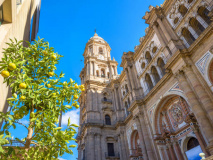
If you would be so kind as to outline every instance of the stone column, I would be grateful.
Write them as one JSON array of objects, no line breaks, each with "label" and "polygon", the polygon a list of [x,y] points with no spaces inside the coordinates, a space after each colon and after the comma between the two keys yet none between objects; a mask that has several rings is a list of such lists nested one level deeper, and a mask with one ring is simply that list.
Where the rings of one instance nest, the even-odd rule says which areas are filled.
[{"label": "stone column", "polygon": [[149,157],[149,160],[155,160],[155,155],[154,157],[155,152],[154,154],[151,144],[151,142],[148,131],[147,126],[144,119],[144,112],[140,112],[139,119],[141,124],[143,135],[146,148],[148,157]]},{"label": "stone column", "polygon": [[129,77],[128,71],[126,67],[125,71],[127,79],[129,86],[129,91],[132,91],[132,86],[130,81],[131,81]]},{"label": "stone column", "polygon": [[153,28],[155,32],[156,33],[158,38],[159,38],[160,42],[162,45],[163,48],[164,46],[165,48],[166,44],[159,31],[156,25],[157,25],[156,22],[153,26]]},{"label": "stone column", "polygon": [[[150,77],[152,81],[153,85],[153,88],[156,84],[156,83],[152,73],[150,71],[149,75],[150,73]],[[151,90],[151,89],[150,88],[150,90]]]},{"label": "stone column", "polygon": [[205,21],[206,20],[202,20],[204,19],[200,16],[198,15],[200,14],[196,14],[196,18],[205,29],[209,26],[208,25]]},{"label": "stone column", "polygon": [[122,146],[121,142],[120,133],[118,136],[118,143],[120,155],[121,160],[122,158],[123,160],[125,156],[124,155],[122,150]]},{"label": "stone column", "polygon": [[78,160],[82,160],[82,148],[81,150],[79,145],[78,152]]},{"label": "stone column", "polygon": [[160,18],[157,18],[157,21],[165,36],[168,42],[169,40],[170,42],[171,38],[167,30],[162,22]]},{"label": "stone column", "polygon": [[198,35],[197,34],[191,26],[188,26],[188,29],[189,31],[196,40],[198,37]]},{"label": "stone column", "polygon": [[96,76],[96,65],[94,61],[93,75]]},{"label": "stone column", "polygon": [[176,151],[176,155],[178,160],[184,160],[184,158],[181,151],[178,143],[174,138],[174,136],[172,141],[173,141],[174,150]]},{"label": "stone column", "polygon": [[90,155],[90,149],[89,138],[88,133],[85,138],[85,160],[91,160],[89,159]]},{"label": "stone column", "polygon": [[115,65],[115,73],[117,76],[117,67]]},{"label": "stone column", "polygon": [[97,89],[94,89],[93,100],[92,98],[93,104],[93,111],[99,111],[98,104],[98,93]]},{"label": "stone column", "polygon": [[90,61],[89,64],[90,62],[90,75],[93,75],[93,62]]},{"label": "stone column", "polygon": [[160,155],[162,155],[163,160],[166,160],[167,158],[165,154],[164,148],[160,147],[159,149]]},{"label": "stone column", "polygon": [[97,155],[96,160],[102,160],[101,151],[102,150],[101,147],[101,136],[102,135],[98,134],[96,136],[96,143],[95,148],[95,152],[97,152]]},{"label": "stone column", "polygon": [[128,70],[128,74],[132,88],[133,89],[135,89],[135,85],[133,77],[131,72],[132,72],[130,68],[130,66],[128,66],[127,69]]},{"label": "stone column", "polygon": [[93,110],[93,89],[90,89],[90,110]]},{"label": "stone column", "polygon": [[193,125],[192,126],[193,130],[199,143],[202,150],[205,154],[207,156],[209,156],[209,153],[207,152],[206,147],[203,142],[202,138],[200,134],[198,126],[195,124]]},{"label": "stone column", "polygon": [[165,147],[167,147],[166,150],[167,155],[169,159],[170,160],[172,160],[170,151],[169,150],[168,145]]},{"label": "stone column", "polygon": [[87,62],[87,67],[86,65],[87,69],[86,67],[87,75],[88,77],[89,73],[89,62]]},{"label": "stone column", "polygon": [[140,121],[138,116],[135,116],[134,119],[136,123],[137,127],[137,129],[139,137],[140,143],[140,147],[141,147],[144,160],[148,160],[147,152],[146,149],[145,145],[144,138],[141,127]]},{"label": "stone column", "polygon": [[160,78],[160,80],[163,76],[163,74],[161,70],[157,64],[156,67],[158,74]]},{"label": "stone column", "polygon": [[167,146],[169,150],[169,152],[171,156],[172,160],[177,160],[177,158],[176,157],[171,143],[167,142]]},{"label": "stone column", "polygon": [[121,131],[121,135],[122,149],[122,153],[124,154],[125,158],[124,160],[129,160],[129,151],[127,142],[127,138],[124,132],[125,131]]},{"label": "stone column", "polygon": [[188,79],[195,91],[200,100],[208,115],[211,120],[212,124],[213,122],[213,103],[211,99],[205,90],[195,74],[192,69],[191,66],[186,66],[184,69],[185,72]]},{"label": "stone column", "polygon": [[87,144],[88,142],[89,144],[89,151],[86,151],[90,154],[87,155],[87,160],[94,160],[95,158],[95,148],[94,137],[94,133],[89,133],[88,138]]},{"label": "stone column", "polygon": [[187,48],[191,47],[190,46],[186,39],[185,40],[184,36],[181,35],[180,39],[184,41],[183,42],[186,47]]},{"label": "stone column", "polygon": [[121,104],[120,106],[120,99],[119,95],[118,91],[119,93],[118,89],[118,85],[116,85],[115,90],[115,94],[116,92],[115,97],[116,95],[117,107],[118,105],[117,109],[120,110],[121,106],[120,108]]},{"label": "stone column", "polygon": [[202,128],[201,128],[209,144],[209,150],[212,155],[213,153],[213,130],[212,125],[207,117],[205,112],[202,108],[200,104],[200,103],[197,98],[187,81],[185,77],[183,72],[181,70],[176,76],[178,80],[180,85],[184,92],[187,98],[191,108],[200,126],[202,126]]}]

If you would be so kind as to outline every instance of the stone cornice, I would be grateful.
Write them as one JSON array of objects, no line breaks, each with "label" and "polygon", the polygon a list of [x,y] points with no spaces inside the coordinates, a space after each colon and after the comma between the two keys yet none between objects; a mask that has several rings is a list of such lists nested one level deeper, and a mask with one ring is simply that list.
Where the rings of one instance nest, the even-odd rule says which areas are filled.
[{"label": "stone cornice", "polygon": [[140,106],[144,104],[143,99],[143,97],[140,98],[142,99],[137,100],[133,100],[133,101],[128,109],[128,111],[133,112],[134,109],[138,107],[139,109],[139,105]]},{"label": "stone cornice", "polygon": [[109,60],[102,60],[97,58],[99,57],[95,56],[87,56],[89,57],[85,57],[84,62],[85,65],[88,61],[94,62],[98,63],[96,62],[101,63],[102,63],[110,65],[116,65],[117,66],[118,65],[117,61]]},{"label": "stone cornice", "polygon": [[153,29],[151,27],[146,35],[145,35],[143,40],[138,47],[138,48],[133,57],[134,61],[139,57],[141,52],[146,46],[153,37],[155,33]]},{"label": "stone cornice", "polygon": [[131,112],[125,119],[124,122],[126,124],[131,120],[132,120],[133,117]]},{"label": "stone cornice", "polygon": [[89,40],[88,41],[86,44],[83,55],[84,57],[87,50],[88,50],[88,46],[91,45],[99,44],[104,45],[106,45],[108,50],[111,51],[111,49],[108,43],[105,41],[105,43],[95,41]]}]

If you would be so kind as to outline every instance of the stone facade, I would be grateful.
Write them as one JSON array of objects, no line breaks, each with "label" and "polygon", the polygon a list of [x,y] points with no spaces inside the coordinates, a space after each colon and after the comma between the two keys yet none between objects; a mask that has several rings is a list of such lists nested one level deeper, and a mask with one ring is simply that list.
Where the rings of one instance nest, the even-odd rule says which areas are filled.
[{"label": "stone facade", "polygon": [[187,156],[186,152],[200,145],[200,147],[207,156],[213,155],[213,47],[213,36],[212,32],[213,28],[212,16],[213,0],[166,0],[161,6],[149,7],[150,12],[146,12],[144,18],[149,26],[145,31],[146,35],[139,40],[140,44],[136,46],[134,52],[124,52],[122,56],[122,61],[121,66],[123,70],[119,76],[117,73],[117,61],[111,59],[110,50],[108,43],[96,34],[89,40],[84,51],[85,65],[80,74],[81,83],[84,84],[86,89],[79,99],[80,107],[80,126],[77,138],[78,146],[78,160],[104,160],[109,159],[132,160],[186,160]]},{"label": "stone facade", "polygon": [[[40,8],[41,1],[39,0],[0,0],[0,59],[2,58],[3,54],[2,55],[3,49],[7,47],[7,43],[11,41],[8,39],[14,39],[15,37],[18,41],[20,40],[29,41],[34,40],[38,31],[39,20]],[[0,76],[0,112],[6,112],[8,108],[8,105],[6,101],[7,97],[11,97],[12,96],[7,94],[9,94],[8,90],[9,90],[6,86],[6,84],[3,84],[3,80],[4,80],[2,76]],[[26,43],[23,44],[26,45]],[[1,128],[1,123],[0,126]]]}]

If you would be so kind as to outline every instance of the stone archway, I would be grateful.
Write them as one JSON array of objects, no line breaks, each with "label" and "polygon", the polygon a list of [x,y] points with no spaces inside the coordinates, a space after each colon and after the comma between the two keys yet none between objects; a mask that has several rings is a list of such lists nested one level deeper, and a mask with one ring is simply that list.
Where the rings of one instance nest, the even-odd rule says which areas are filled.
[{"label": "stone archway", "polygon": [[[191,134],[190,134],[181,141],[183,141],[181,146],[182,146],[181,148],[182,152],[184,155],[185,159],[193,159],[200,158],[198,154],[203,152],[200,146],[200,144],[198,140],[195,135]],[[196,156],[196,158],[194,157],[192,156]],[[197,154],[194,154],[195,153]],[[193,157],[190,157],[191,156]]]},{"label": "stone archway", "polygon": [[[196,119],[193,113],[190,108],[191,108],[187,102],[184,98],[178,95],[169,95],[161,100],[156,109],[154,117],[154,129],[156,134],[155,138],[156,144],[159,146],[156,148],[160,148],[159,153],[163,156],[162,158],[166,160],[167,159],[176,159],[183,160],[185,156],[185,154],[182,149],[180,145],[181,140],[188,134],[196,132],[195,134],[199,142],[204,150],[205,150],[205,143],[201,134],[199,131],[199,127],[198,127]],[[166,155],[164,154],[167,153]]]},{"label": "stone archway", "polygon": [[142,151],[140,145],[139,135],[137,130],[134,130],[131,135],[131,153],[130,157],[133,158],[133,157],[138,158],[142,156]]},{"label": "stone archway", "polygon": [[213,86],[213,59],[210,63],[208,71],[208,76],[211,83]]}]

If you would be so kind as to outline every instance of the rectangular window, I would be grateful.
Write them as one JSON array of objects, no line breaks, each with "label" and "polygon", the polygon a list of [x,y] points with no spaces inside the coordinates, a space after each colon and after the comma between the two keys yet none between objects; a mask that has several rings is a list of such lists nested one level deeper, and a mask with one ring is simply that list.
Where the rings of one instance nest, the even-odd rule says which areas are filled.
[{"label": "rectangular window", "polygon": [[108,156],[115,156],[114,149],[114,144],[112,143],[107,143],[108,149]]},{"label": "rectangular window", "polygon": [[3,5],[1,5],[0,8],[0,27],[3,22]]}]

